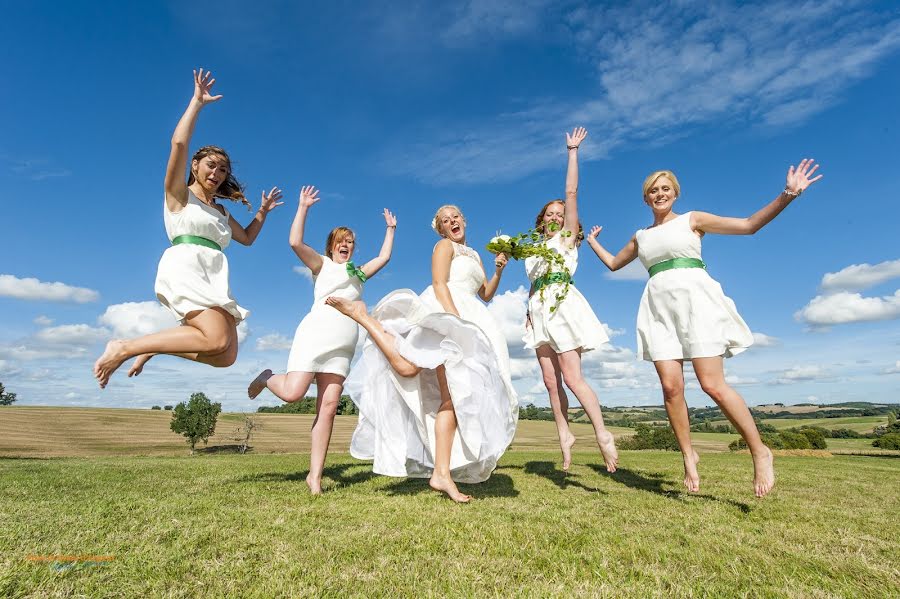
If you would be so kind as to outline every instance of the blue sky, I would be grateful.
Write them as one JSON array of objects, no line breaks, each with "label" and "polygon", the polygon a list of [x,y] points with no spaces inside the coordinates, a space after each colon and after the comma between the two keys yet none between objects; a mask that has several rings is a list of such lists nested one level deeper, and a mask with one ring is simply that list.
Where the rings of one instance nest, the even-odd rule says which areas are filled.
[{"label": "blue sky", "polygon": [[[246,383],[263,367],[283,370],[295,326],[310,307],[313,289],[286,241],[301,184],[318,185],[324,199],[312,210],[306,237],[318,247],[332,226],[346,224],[358,231],[358,262],[377,253],[383,232],[382,207],[390,207],[400,219],[393,261],[365,286],[368,304],[398,286],[422,290],[429,282],[430,250],[437,239],[428,224],[438,204],[458,203],[467,215],[469,244],[480,249],[497,230],[513,233],[527,229],[545,200],[562,195],[565,163],[564,131],[580,124],[590,129],[582,153],[580,197],[583,223],[604,225],[601,241],[615,251],[651,219],[639,189],[650,170],[673,168],[683,185],[677,208],[746,217],[780,192],[788,165],[811,155],[826,176],[769,226],[754,237],[706,236],[703,257],[758,338],[757,346],[725,364],[728,376],[750,404],[776,402],[898,401],[900,386],[900,256],[896,210],[900,82],[900,9],[892,2],[615,3],[486,0],[469,2],[301,3],[5,3],[0,30],[0,186],[7,225],[0,241],[0,381],[19,395],[21,405],[149,406],[176,403],[202,390],[231,410],[254,409],[245,396]],[[255,246],[228,248],[234,295],[250,311],[237,364],[224,371],[160,356],[134,381],[118,373],[101,393],[90,369],[107,338],[148,332],[168,324],[152,293],[157,261],[167,245],[162,219],[162,182],[171,133],[192,92],[191,68],[212,68],[223,100],[203,110],[192,147],[213,143],[229,149],[236,171],[257,206],[261,189],[279,185],[289,201],[271,215]],[[585,368],[605,405],[659,404],[662,398],[651,364],[635,361],[634,321],[645,275],[634,268],[612,277],[585,246],[575,280],[613,336],[611,345],[586,357]],[[520,347],[526,280],[521,263],[509,266],[492,308],[509,339],[516,385],[524,401],[547,405],[534,358]],[[692,406],[709,403],[689,374],[688,398]],[[235,205],[233,212],[243,223],[251,215]]]}]

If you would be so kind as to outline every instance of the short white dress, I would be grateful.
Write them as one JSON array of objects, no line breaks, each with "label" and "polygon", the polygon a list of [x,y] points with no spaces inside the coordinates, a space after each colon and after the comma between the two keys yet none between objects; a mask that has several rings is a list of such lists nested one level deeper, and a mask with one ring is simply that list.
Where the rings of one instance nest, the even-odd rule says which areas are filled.
[{"label": "short white dress", "polygon": [[232,240],[228,209],[224,208],[224,214],[202,202],[188,188],[188,201],[179,213],[171,212],[164,201],[164,221],[167,234],[170,241],[181,235],[193,235],[215,242],[223,251],[204,246],[187,243],[171,246],[164,252],[159,262],[155,286],[155,292],[160,303],[171,311],[176,319],[183,322],[189,313],[220,306],[234,317],[235,323],[239,323],[249,315],[249,311],[241,307],[232,296],[229,285],[229,265],[224,250]]},{"label": "short white dress", "polygon": [[[675,268],[655,274],[648,281],[641,300],[637,318],[637,353],[642,359],[650,361],[675,360],[720,356],[731,357],[750,347],[753,342],[752,333],[737,311],[734,302],[725,295],[719,283],[709,276],[705,268]],[[635,235],[640,260],[646,268],[673,258],[701,258],[701,238],[691,228],[691,213],[687,212],[658,226],[637,231]]]},{"label": "short white dress", "polygon": [[511,381],[509,356],[504,336],[477,293],[486,279],[478,254],[470,248],[455,243],[448,284],[453,301],[462,318],[446,313],[429,286],[420,296],[407,288],[391,292],[370,312],[396,339],[396,346],[401,355],[423,369],[417,376],[406,378],[398,376],[379,349],[369,339],[345,386],[360,411],[359,421],[351,442],[351,453],[355,458],[374,460],[373,472],[398,477],[430,477],[434,467],[435,419],[440,403],[440,393],[435,368],[444,365],[458,424],[451,451],[450,469],[453,480],[465,483],[486,481],[514,437],[518,415],[518,398]]},{"label": "short white dress", "polygon": [[312,308],[297,327],[287,365],[287,372],[303,372],[330,373],[347,377],[359,336],[359,328],[356,322],[326,304],[325,299],[331,295],[353,301],[361,299],[363,286],[360,278],[349,273],[346,263],[340,265],[322,254],[322,267],[314,279],[314,302]]},{"label": "short white dress", "polygon": [[[526,328],[523,340],[527,349],[536,349],[542,345],[549,345],[555,353],[559,353],[579,349],[584,352],[591,351],[609,341],[608,335],[587,301],[574,284],[570,284],[565,298],[557,306],[556,295],[564,288],[564,283],[552,283],[544,287],[544,299],[540,300],[540,290],[535,290],[528,302],[531,319],[531,326]],[[547,247],[563,255],[565,263],[573,276],[577,268],[578,248],[574,246],[570,248],[566,246],[561,235],[557,234],[545,242]],[[532,283],[538,278],[548,273],[549,264],[544,258],[533,256],[525,259],[526,274]],[[550,310],[555,306],[555,312]]]}]

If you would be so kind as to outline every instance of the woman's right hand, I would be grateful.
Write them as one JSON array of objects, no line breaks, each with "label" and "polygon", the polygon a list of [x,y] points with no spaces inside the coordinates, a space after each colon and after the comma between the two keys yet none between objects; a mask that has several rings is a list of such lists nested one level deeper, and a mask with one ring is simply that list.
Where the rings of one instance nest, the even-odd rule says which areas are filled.
[{"label": "woman's right hand", "polygon": [[301,188],[301,193],[299,199],[299,205],[302,207],[309,208],[320,200],[319,195],[319,191],[314,186],[310,185],[311,186],[305,186]]},{"label": "woman's right hand", "polygon": [[602,230],[602,226],[596,226],[595,224],[592,228],[587,237],[589,242],[595,242],[598,235]]},{"label": "woman's right hand", "polygon": [[221,99],[222,95],[211,95],[211,89],[216,80],[212,76],[210,71],[204,72],[202,68],[193,71],[195,84],[194,91],[194,100],[203,105],[217,101]]}]

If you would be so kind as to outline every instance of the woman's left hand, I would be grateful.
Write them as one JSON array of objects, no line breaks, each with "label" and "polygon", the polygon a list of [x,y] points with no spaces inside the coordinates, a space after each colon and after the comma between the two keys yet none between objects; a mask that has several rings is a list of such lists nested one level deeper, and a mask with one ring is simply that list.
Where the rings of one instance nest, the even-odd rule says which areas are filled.
[{"label": "woman's left hand", "polygon": [[504,253],[500,253],[495,256],[495,266],[498,272],[501,272],[506,266],[508,262],[508,256]]},{"label": "woman's left hand", "polygon": [[396,228],[397,224],[397,220],[395,215],[388,210],[390,209],[384,208],[384,211],[383,211],[386,224],[387,227],[392,227]]},{"label": "woman's left hand", "polygon": [[814,159],[803,159],[795,171],[793,164],[791,165],[787,174],[786,183],[786,190],[797,196],[813,183],[822,178],[821,174],[813,178],[810,178],[815,172],[819,168],[819,164],[814,164]]},{"label": "woman's left hand", "polygon": [[261,205],[259,211],[266,214],[275,208],[282,205],[284,202],[279,201],[282,197],[282,193],[280,189],[274,186],[267,195],[264,190],[262,193]]}]

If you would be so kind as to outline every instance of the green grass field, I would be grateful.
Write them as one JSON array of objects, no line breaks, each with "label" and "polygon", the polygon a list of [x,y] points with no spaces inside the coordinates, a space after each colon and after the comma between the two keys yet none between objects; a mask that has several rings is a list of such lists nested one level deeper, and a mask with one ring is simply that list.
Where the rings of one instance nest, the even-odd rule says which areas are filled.
[{"label": "green grass field", "polygon": [[[329,458],[322,497],[309,496],[305,485],[309,416],[271,415],[249,455],[235,455],[212,443],[210,451],[189,457],[185,442],[167,430],[169,414],[149,411],[24,408],[0,409],[1,452],[0,472],[0,597],[491,596],[877,597],[898,596],[900,565],[900,459],[895,456],[776,457],[778,484],[770,496],[760,501],[752,497],[750,455],[722,451],[725,435],[694,434],[702,456],[700,494],[682,493],[680,458],[676,452],[622,452],[619,472],[609,476],[590,443],[590,431],[578,428],[579,441],[571,473],[561,473],[552,422],[522,422],[516,440],[488,483],[460,487],[477,498],[469,505],[457,505],[428,489],[426,481],[375,476],[368,465],[336,451]],[[339,418],[334,449],[345,449],[354,419]],[[69,447],[81,458],[37,458],[39,444],[45,454],[60,455]],[[23,444],[22,429],[45,435]],[[79,442],[65,443],[66,427]]]}]

